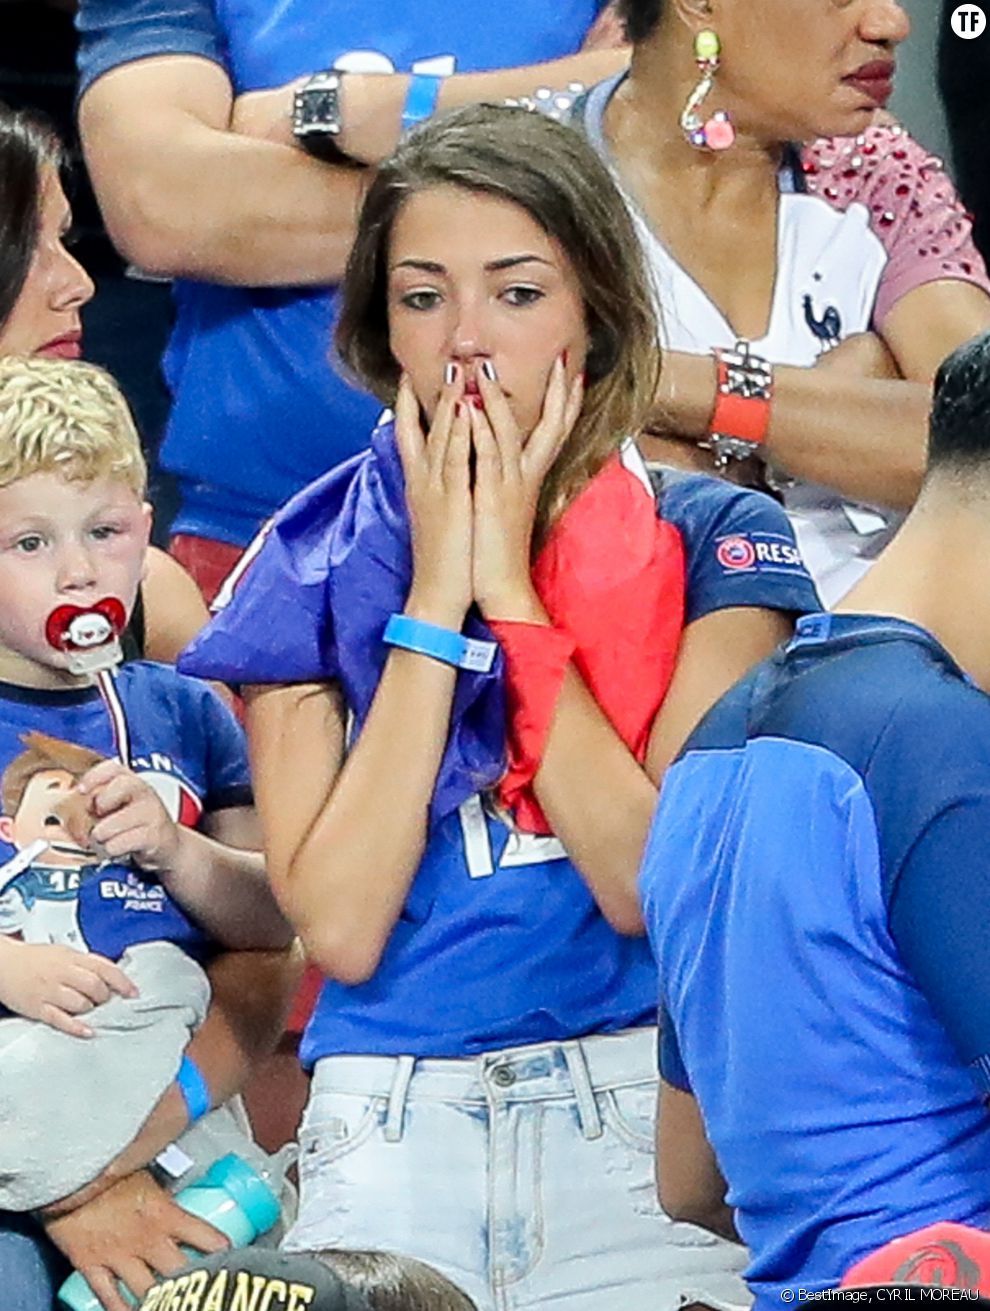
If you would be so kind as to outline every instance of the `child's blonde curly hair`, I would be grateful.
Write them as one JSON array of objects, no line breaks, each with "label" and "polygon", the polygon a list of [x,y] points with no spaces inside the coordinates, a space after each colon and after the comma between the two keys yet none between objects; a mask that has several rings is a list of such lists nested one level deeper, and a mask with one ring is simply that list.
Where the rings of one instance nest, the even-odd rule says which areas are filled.
[{"label": "child's blonde curly hair", "polygon": [[91,364],[40,357],[0,357],[0,488],[38,472],[57,472],[69,480],[87,481],[106,476],[122,481],[143,499],[147,485],[147,468],[130,410],[116,383],[106,371]]}]

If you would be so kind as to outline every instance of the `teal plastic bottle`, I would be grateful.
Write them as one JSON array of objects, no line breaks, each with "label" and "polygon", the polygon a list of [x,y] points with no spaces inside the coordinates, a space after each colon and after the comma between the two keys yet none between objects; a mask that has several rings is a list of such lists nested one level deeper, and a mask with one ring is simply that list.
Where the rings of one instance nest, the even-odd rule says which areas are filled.
[{"label": "teal plastic bottle", "polygon": [[[174,1198],[183,1209],[203,1219],[225,1234],[234,1248],[247,1246],[274,1226],[280,1217],[280,1201],[267,1181],[237,1155],[231,1154],[217,1160],[199,1182],[183,1189]],[[63,1284],[58,1295],[59,1303],[70,1311],[102,1311],[100,1303],[81,1274],[76,1271]],[[135,1306],[137,1301],[122,1285],[119,1292],[128,1305]],[[184,1249],[192,1257],[198,1254],[189,1249]]]}]

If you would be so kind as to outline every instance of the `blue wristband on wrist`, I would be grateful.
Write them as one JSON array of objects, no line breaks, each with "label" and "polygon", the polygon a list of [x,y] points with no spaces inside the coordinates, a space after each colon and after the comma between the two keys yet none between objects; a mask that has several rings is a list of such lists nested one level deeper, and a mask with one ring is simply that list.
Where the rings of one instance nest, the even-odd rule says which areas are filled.
[{"label": "blue wristband on wrist", "polygon": [[403,132],[407,131],[417,123],[431,117],[435,111],[443,77],[435,75],[414,73],[411,78],[402,115],[401,124]]},{"label": "blue wristband on wrist", "polygon": [[210,1091],[202,1074],[194,1062],[184,1054],[176,1078],[191,1124],[195,1123],[212,1109],[212,1101]]},{"label": "blue wristband on wrist", "polygon": [[383,643],[431,657],[446,664],[474,672],[487,673],[492,669],[497,649],[497,643],[465,638],[462,634],[395,612],[390,616],[383,634]]}]

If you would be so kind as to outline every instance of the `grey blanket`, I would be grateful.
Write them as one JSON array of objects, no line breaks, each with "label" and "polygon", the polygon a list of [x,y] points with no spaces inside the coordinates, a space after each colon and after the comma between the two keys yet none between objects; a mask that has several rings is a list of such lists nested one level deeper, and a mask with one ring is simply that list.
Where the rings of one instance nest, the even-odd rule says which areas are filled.
[{"label": "grey blanket", "polygon": [[19,1018],[0,1019],[0,1209],[22,1211],[37,1208],[68,1195],[94,1179],[134,1138],[178,1071],[183,1052],[205,1016],[211,995],[204,970],[172,943],[152,942],[129,949],[118,963],[140,990],[137,999],[115,996],[85,1015],[95,1037],[79,1040],[36,1021]]}]

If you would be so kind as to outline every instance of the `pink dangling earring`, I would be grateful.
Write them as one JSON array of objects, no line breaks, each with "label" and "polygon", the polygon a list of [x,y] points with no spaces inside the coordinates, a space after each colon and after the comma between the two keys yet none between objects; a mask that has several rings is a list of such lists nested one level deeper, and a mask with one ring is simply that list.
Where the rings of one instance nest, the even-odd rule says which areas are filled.
[{"label": "pink dangling earring", "polygon": [[721,45],[718,36],[713,29],[705,29],[697,33],[694,43],[695,59],[701,75],[700,80],[692,92],[680,117],[680,125],[687,141],[696,148],[717,151],[726,150],[734,144],[736,134],[727,111],[719,110],[706,119],[698,111],[712,89],[720,62]]}]

